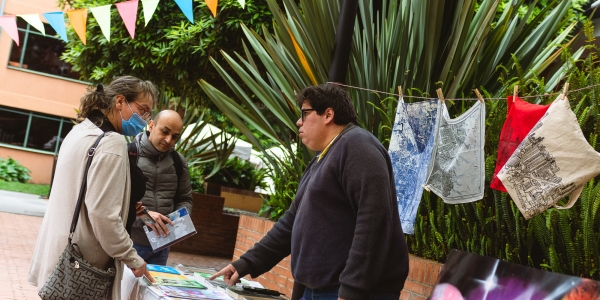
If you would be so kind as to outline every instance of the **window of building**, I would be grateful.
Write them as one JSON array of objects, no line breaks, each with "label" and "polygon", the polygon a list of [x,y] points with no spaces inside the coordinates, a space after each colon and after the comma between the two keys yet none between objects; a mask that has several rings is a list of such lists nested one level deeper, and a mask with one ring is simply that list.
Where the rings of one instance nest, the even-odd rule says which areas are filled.
[{"label": "window of building", "polygon": [[72,128],[74,124],[70,119],[26,111],[0,106],[0,145],[4,144],[7,145],[57,153],[61,142]]},{"label": "window of building", "polygon": [[46,36],[43,35],[21,18],[17,18],[17,22],[20,44],[18,47],[13,40],[9,62],[9,66],[53,75],[63,77],[79,80],[80,75],[72,70],[72,65],[59,59],[65,49],[65,44],[60,38],[56,37],[56,33],[50,25],[44,23]]}]

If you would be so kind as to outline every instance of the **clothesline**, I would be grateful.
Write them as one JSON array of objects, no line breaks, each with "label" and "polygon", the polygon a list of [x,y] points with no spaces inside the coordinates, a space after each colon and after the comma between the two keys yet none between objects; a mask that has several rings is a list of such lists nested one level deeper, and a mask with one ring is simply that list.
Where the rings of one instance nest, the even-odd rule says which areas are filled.
[{"label": "clothesline", "polygon": [[[334,84],[339,86],[367,91],[382,94],[384,94],[406,98],[412,98],[428,100],[437,99],[436,97],[429,97],[415,96],[403,95],[386,92],[364,88],[348,85],[343,84],[336,82],[326,82],[329,84]],[[548,93],[541,95],[523,96],[519,96],[520,99],[530,98],[547,97],[560,94],[563,92],[558,92],[554,93]],[[455,101],[467,101],[472,100],[476,101],[480,99],[476,98],[444,98],[444,100]],[[570,90],[570,92],[577,92],[582,90],[589,89],[600,86],[600,84],[593,85],[573,90]],[[506,100],[506,98],[484,98],[484,100]]]}]

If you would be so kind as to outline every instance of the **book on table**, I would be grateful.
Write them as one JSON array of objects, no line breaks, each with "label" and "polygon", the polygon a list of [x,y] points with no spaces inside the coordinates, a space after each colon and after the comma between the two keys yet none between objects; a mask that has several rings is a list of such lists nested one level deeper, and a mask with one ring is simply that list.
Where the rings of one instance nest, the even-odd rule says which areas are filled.
[{"label": "book on table", "polygon": [[173,223],[173,225],[166,223],[165,224],[169,231],[169,234],[165,237],[158,237],[152,229],[146,225],[144,225],[144,229],[154,253],[197,233],[190,216],[186,208],[183,207],[167,215],[167,216]]},{"label": "book on table", "polygon": [[158,265],[152,264],[147,264],[147,268],[149,271],[165,273],[176,274],[180,275],[181,273],[180,271],[173,267],[169,266]]},{"label": "book on table", "polygon": [[163,292],[164,296],[175,298],[194,299],[222,300],[231,300],[231,298],[224,292],[216,290],[199,289],[193,288],[189,288],[170,286],[158,286],[159,290]]}]

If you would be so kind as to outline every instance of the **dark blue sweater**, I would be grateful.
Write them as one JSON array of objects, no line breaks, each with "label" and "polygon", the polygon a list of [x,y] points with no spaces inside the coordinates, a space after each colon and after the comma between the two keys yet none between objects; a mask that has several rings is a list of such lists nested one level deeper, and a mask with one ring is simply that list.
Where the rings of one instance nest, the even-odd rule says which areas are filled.
[{"label": "dark blue sweater", "polygon": [[386,150],[372,134],[357,126],[349,124],[335,140],[326,154],[320,161],[312,160],[302,178],[294,201],[289,209],[263,239],[233,264],[240,276],[250,275],[256,277],[268,271],[290,253],[292,272],[295,281],[313,289],[340,286],[339,297],[349,300],[366,299],[371,293],[400,293],[408,273],[408,251],[399,219],[391,161]]}]

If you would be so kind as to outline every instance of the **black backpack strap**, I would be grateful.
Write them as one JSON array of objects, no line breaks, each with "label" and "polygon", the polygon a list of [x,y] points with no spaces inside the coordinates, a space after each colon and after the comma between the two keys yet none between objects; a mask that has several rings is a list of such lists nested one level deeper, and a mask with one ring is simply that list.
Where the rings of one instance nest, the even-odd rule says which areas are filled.
[{"label": "black backpack strap", "polygon": [[183,164],[181,158],[178,153],[177,151],[173,150],[171,153],[174,167],[175,167],[177,178],[177,183],[176,194],[178,193],[179,183],[180,180],[183,172]]},{"label": "black backpack strap", "polygon": [[128,154],[130,162],[132,161],[136,162],[135,163],[136,166],[138,161],[139,155],[139,151],[135,139],[133,142],[129,143],[127,143],[127,146]]}]

